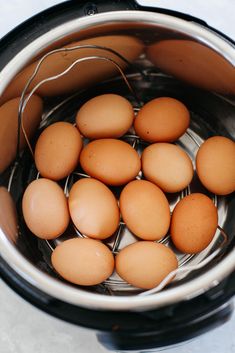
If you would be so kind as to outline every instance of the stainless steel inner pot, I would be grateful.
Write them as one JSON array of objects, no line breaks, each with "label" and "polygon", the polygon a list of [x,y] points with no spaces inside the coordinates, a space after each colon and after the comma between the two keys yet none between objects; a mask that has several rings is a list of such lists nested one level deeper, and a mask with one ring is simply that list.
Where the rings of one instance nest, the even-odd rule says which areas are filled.
[{"label": "stainless steel inner pot", "polygon": [[[40,57],[53,49],[80,44],[97,44],[117,50],[131,63],[128,65],[115,57],[142,103],[159,96],[171,96],[182,100],[191,111],[191,125],[187,132],[178,142],[194,160],[199,145],[207,138],[213,135],[221,135],[235,139],[235,49],[232,44],[203,26],[167,15],[138,11],[118,11],[94,15],[62,23],[30,43],[6,64],[0,74],[0,105],[20,96]],[[141,310],[160,307],[165,305],[192,298],[215,286],[235,269],[235,252],[234,243],[235,233],[234,210],[235,203],[234,194],[224,198],[211,195],[218,207],[219,215],[219,224],[228,236],[228,243],[219,256],[201,269],[177,278],[167,287],[159,293],[143,297],[138,295],[139,291],[124,283],[114,276],[103,286],[88,288],[74,286],[59,279],[50,265],[50,253],[52,248],[67,235],[54,242],[41,241],[33,237],[24,225],[20,204],[23,190],[30,181],[37,177],[37,172],[26,144],[17,163],[14,163],[17,147],[17,129],[7,120],[0,128],[0,136],[6,136],[5,153],[0,154],[1,181],[0,196],[0,245],[1,255],[11,268],[28,282],[44,292],[65,302],[93,309],[132,310]],[[82,103],[91,97],[102,93],[113,92],[126,96],[136,106],[136,100],[126,86],[115,68],[109,63],[91,61],[76,66],[67,76],[41,86],[36,92],[44,99],[44,109],[41,124],[36,130],[35,122],[29,125],[32,146],[41,129],[52,122],[60,120],[74,121],[75,113]],[[101,54],[94,49],[85,49],[78,51],[58,53],[47,58],[35,78],[36,83],[64,69],[79,57]],[[181,265],[200,263],[215,248],[220,244],[221,239],[219,230],[211,245],[200,254],[193,256],[177,253]],[[125,228],[121,226],[119,238],[115,234],[107,243],[115,252],[137,239]],[[206,192],[195,177],[190,187],[181,194],[169,197],[172,210],[178,199],[188,193],[198,191]],[[69,185],[80,175],[72,175],[67,181]],[[144,144],[140,143],[136,148],[141,154]],[[103,51],[102,55],[113,58],[111,54]],[[170,246],[169,237],[162,241]],[[129,138],[129,142],[133,144],[133,139]],[[10,195],[4,187],[8,187]]]}]

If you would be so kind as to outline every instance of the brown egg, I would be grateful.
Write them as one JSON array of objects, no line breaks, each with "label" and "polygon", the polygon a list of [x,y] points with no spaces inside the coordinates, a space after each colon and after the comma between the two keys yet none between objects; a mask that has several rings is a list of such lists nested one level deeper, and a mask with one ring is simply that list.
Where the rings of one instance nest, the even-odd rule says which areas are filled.
[{"label": "brown egg", "polygon": [[[0,126],[1,124],[0,135],[1,146],[0,153],[0,173],[2,173],[10,164],[16,156],[17,142],[18,120],[18,113],[20,100],[20,96],[7,102],[0,107]],[[22,116],[23,124],[25,130],[28,138],[30,141],[41,120],[43,105],[42,99],[35,95],[33,95],[26,106],[25,110]],[[20,149],[22,150],[26,145],[26,141],[21,127],[20,134]]]},{"label": "brown egg", "polygon": [[[73,67],[67,74],[59,78],[45,83],[39,87],[37,91],[40,96],[56,96],[66,94],[73,91],[75,92],[93,85],[113,76],[120,75],[115,65],[103,60],[96,59],[81,62]],[[91,56],[104,56],[113,60],[119,64],[123,69],[127,67],[127,64],[115,54],[103,49],[93,48],[82,48],[67,52],[61,51],[47,57],[42,64],[37,74],[29,88],[31,89],[44,79],[57,75],[65,70],[78,59]],[[67,48],[84,45],[95,45],[109,48],[114,50],[125,57],[129,62],[133,62],[143,51],[143,43],[135,37],[124,35],[115,35],[99,36],[96,32],[95,37],[73,42],[67,45],[60,46]],[[11,82],[0,99],[1,102],[11,99],[20,95],[26,84],[39,62],[40,58],[31,63],[20,72]]]},{"label": "brown egg", "polygon": [[170,223],[170,209],[166,197],[160,188],[148,181],[142,180],[135,180],[126,185],[120,195],[120,208],[122,217],[128,228],[138,237],[145,240],[158,240],[165,236],[168,230]]},{"label": "brown egg", "polygon": [[136,287],[146,289],[150,289],[158,286],[167,275],[178,267],[178,261],[173,251],[169,248],[162,244],[149,241],[140,241],[123,248],[116,257],[116,270],[119,276],[127,282]]},{"label": "brown egg", "polygon": [[79,110],[76,117],[76,121],[79,131],[86,137],[90,139],[111,138],[116,138],[120,137],[126,133],[130,128],[133,122],[134,116],[134,111],[132,106],[130,102],[125,98],[121,96],[114,94],[104,94],[93,98],[86,102]]},{"label": "brown egg", "polygon": [[135,178],[138,174],[141,167],[140,158],[134,148],[127,143],[116,139],[101,139],[90,142],[82,151],[80,157],[80,163],[84,171],[89,175],[107,184],[114,185],[121,185]]},{"label": "brown egg", "polygon": [[98,180],[91,178],[81,179],[74,184],[71,189],[69,195],[69,208],[71,217],[73,222],[80,232],[90,237],[100,239],[104,239],[112,235],[116,230],[119,224],[120,217],[117,202],[112,192],[108,188],[108,187]]},{"label": "brown egg", "polygon": [[39,137],[35,149],[35,160],[36,166],[41,175],[44,177],[55,180],[59,180],[69,175],[76,167],[78,163],[79,159],[80,152],[82,148],[82,140],[79,132],[76,127],[69,123],[65,122],[58,122],[51,125],[44,130]]},{"label": "brown egg", "polygon": [[112,274],[114,267],[114,258],[111,251],[101,242],[93,239],[79,238],[72,238],[74,239],[67,240],[63,242],[53,251],[51,259],[53,267],[63,278],[72,283],[80,285],[89,286],[98,284],[104,281]]},{"label": "brown egg", "polygon": [[4,233],[7,237],[9,239],[16,244],[18,239],[19,232],[18,221],[18,216],[15,202],[12,197],[9,191],[5,187],[1,186],[0,189],[0,228]]},{"label": "brown egg", "polygon": [[176,206],[173,212],[170,231],[173,243],[181,252],[188,253],[198,253],[208,246],[214,237],[218,223],[218,217],[217,210],[211,199],[204,194],[194,193],[183,198]]},{"label": "brown egg", "polygon": [[154,183],[161,188],[164,192],[172,193],[180,191],[184,189],[191,181],[193,177],[193,167],[192,162],[188,155],[179,147],[175,145],[167,143],[156,143],[146,147],[142,155],[142,168],[145,178],[150,181]]},{"label": "brown egg", "polygon": [[176,140],[185,133],[189,125],[190,119],[190,114],[188,110],[185,105],[181,102],[173,98],[167,97],[160,97],[152,100],[144,105],[140,110],[135,120],[134,125],[135,130],[137,135],[144,140],[150,142],[172,142]]},{"label": "brown egg", "polygon": [[200,147],[197,154],[196,159],[196,167],[197,173],[201,182],[207,189],[213,193],[220,195],[226,195],[232,193],[235,189],[235,143],[231,140],[227,138],[220,136],[215,136],[206,140]]},{"label": "brown egg", "polygon": [[40,238],[45,239],[52,239],[56,238],[66,230],[69,222],[69,212],[66,198],[63,191],[57,183],[48,179],[41,179],[35,180],[29,184],[24,193],[22,203],[23,216],[28,227],[31,231],[33,233]]},{"label": "brown egg", "polygon": [[205,90],[221,92],[219,93],[234,95],[235,93],[235,74],[234,65],[227,60],[220,54],[203,43],[199,43],[194,40],[179,39],[175,39],[159,40],[149,46],[146,51],[146,56],[154,65],[162,71],[181,80]]}]

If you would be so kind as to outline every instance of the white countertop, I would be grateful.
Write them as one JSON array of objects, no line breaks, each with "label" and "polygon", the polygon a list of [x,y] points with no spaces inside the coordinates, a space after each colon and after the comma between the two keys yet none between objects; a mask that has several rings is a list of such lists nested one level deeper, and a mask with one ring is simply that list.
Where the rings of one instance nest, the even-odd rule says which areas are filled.
[{"label": "white countertop", "polygon": [[[106,351],[96,340],[95,333],[91,331],[65,323],[46,314],[40,311],[22,299],[11,290],[0,280],[0,353],[62,353],[66,352],[71,353],[101,353]],[[202,17],[208,24],[226,32],[226,34],[235,39],[234,12],[235,14],[235,0],[192,0],[164,0],[164,2],[173,8],[177,2],[180,9],[187,9],[191,12],[191,15]],[[235,353],[235,314],[228,323],[210,332],[205,334],[194,340],[177,348],[165,350],[166,353]],[[38,1],[30,0],[0,0],[0,12],[1,16],[0,25],[0,38],[18,24],[40,11],[46,8],[62,1],[58,0],[42,0]],[[159,7],[163,2],[162,0],[139,0],[140,4],[152,5],[158,3]]]}]

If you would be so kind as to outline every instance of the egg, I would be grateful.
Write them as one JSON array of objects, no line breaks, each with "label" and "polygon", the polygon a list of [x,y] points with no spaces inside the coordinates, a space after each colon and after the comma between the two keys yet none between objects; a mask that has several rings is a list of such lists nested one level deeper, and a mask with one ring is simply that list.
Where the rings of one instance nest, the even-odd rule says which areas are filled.
[{"label": "egg", "polygon": [[140,158],[134,148],[127,143],[126,142],[114,139],[99,139],[91,142],[85,146],[80,155],[80,164],[84,171],[90,176],[110,185],[122,185],[135,178],[138,174],[141,167]]},{"label": "egg", "polygon": [[80,232],[90,237],[100,239],[104,239],[112,235],[116,230],[119,224],[119,217],[120,219],[118,204],[113,194],[106,185],[96,179],[90,178],[81,179],[74,184],[71,189],[69,195],[69,208],[71,217],[73,222]]},{"label": "egg", "polygon": [[64,279],[72,283],[85,286],[89,286],[99,284],[108,278],[112,273],[114,269],[114,257],[108,247],[101,242],[97,240],[85,238],[72,238],[74,239],[67,240],[63,242],[58,246],[54,250],[51,257],[51,261],[54,268]]},{"label": "egg", "polygon": [[39,172],[43,177],[55,180],[59,180],[69,175],[76,167],[78,163],[79,159],[80,152],[82,148],[82,139],[79,132],[76,127],[71,124],[67,122],[58,122],[51,125],[44,130],[39,137],[36,144],[35,151],[35,163],[37,168]]},{"label": "egg", "polygon": [[132,106],[130,102],[125,98],[121,96],[114,94],[104,94],[93,98],[86,102],[79,110],[76,117],[76,123],[81,133],[86,137],[90,139],[111,138],[116,138],[120,137],[126,133],[130,128],[133,122],[134,116],[134,111]]},{"label": "egg", "polygon": [[15,202],[9,191],[5,187],[1,186],[0,187],[0,205],[2,205],[0,208],[0,226],[1,230],[9,240],[16,244],[18,239],[19,233],[19,227],[18,216]]},{"label": "egg", "polygon": [[69,214],[67,200],[61,188],[56,182],[43,178],[34,181],[29,184],[24,193],[22,203],[22,208],[24,219],[31,232],[38,237],[44,239],[54,239],[61,235],[66,229],[69,223]]},{"label": "egg", "polygon": [[156,142],[172,142],[176,140],[185,133],[189,126],[190,120],[190,114],[186,106],[181,102],[173,98],[167,97],[160,97],[152,100],[147,103],[140,109],[134,122],[134,127],[137,135],[142,139],[151,143]]},{"label": "egg", "polygon": [[227,195],[231,193],[235,190],[235,143],[231,140],[225,137],[219,136],[215,136],[206,140],[200,147],[197,154],[196,159],[196,168],[198,176],[201,182],[207,189],[213,193],[220,195]]},{"label": "egg", "polygon": [[[18,126],[18,114],[20,101],[20,97],[17,97],[8,101],[0,107],[0,123],[1,127],[0,132],[1,147],[0,152],[0,174],[4,171],[16,157],[17,142]],[[43,105],[42,99],[38,95],[33,95],[28,102],[24,111],[22,115],[22,120],[25,131],[30,142],[32,137],[40,123],[42,115]],[[21,126],[20,133],[20,151],[26,146],[26,140]]]},{"label": "egg", "polygon": [[162,244],[149,241],[139,241],[122,249],[116,257],[116,271],[121,278],[130,284],[136,287],[146,289],[150,289],[158,286],[169,273],[177,269],[178,265],[177,259],[173,251],[169,248]]},{"label": "egg", "polygon": [[145,240],[158,240],[165,236],[169,228],[170,222],[170,209],[166,197],[160,188],[148,181],[144,180],[135,180],[126,185],[122,191],[120,197],[120,208],[122,217],[128,228],[138,237]]},{"label": "egg", "polygon": [[214,91],[218,92],[224,95],[235,95],[235,75],[234,64],[219,53],[201,42],[190,39],[183,39],[175,38],[159,40],[159,37],[155,42],[151,43],[146,49],[146,56],[153,66],[157,67],[160,71],[187,83],[188,85],[198,87],[203,90]]},{"label": "egg", "polygon": [[194,193],[183,198],[176,206],[173,212],[171,223],[170,232],[172,240],[177,249],[183,252],[192,254],[200,252],[208,246],[214,237],[218,223],[218,216],[217,209],[209,197],[200,193]]},{"label": "egg", "polygon": [[165,192],[172,193],[180,191],[184,189],[191,181],[193,177],[193,167],[192,162],[188,155],[179,147],[175,145],[168,143],[156,143],[146,147],[142,155],[142,170],[146,179],[154,183],[158,186]]},{"label": "egg", "polygon": [[[70,92],[74,92],[85,89],[116,75],[120,75],[115,65],[108,61],[94,58],[93,60],[89,60],[83,61],[74,66],[67,74],[43,84],[37,90],[38,94],[43,97],[64,95]],[[76,50],[66,51],[60,51],[49,56],[43,61],[37,74],[29,88],[30,89],[34,88],[38,83],[47,78],[58,75],[64,71],[77,60],[91,56],[104,56],[116,62],[123,70],[129,65],[114,53],[101,48],[81,47]],[[60,48],[69,48],[77,46],[99,46],[109,48],[124,56],[130,63],[136,60],[143,51],[144,47],[143,43],[137,38],[133,36],[123,35],[111,35],[99,36],[97,31],[95,37],[77,41],[77,33],[73,36],[76,41],[72,41],[71,36],[67,37],[66,42],[64,38],[54,44],[50,49]],[[20,96],[25,86],[38,64],[41,58],[37,58],[37,60],[32,62],[16,75],[4,92],[3,96],[0,99],[0,103],[15,97]]]}]

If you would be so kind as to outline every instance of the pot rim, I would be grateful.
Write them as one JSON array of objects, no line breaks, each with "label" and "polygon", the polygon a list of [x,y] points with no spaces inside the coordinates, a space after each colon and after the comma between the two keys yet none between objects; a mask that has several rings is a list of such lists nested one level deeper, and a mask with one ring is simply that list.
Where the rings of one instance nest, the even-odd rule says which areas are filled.
[{"label": "pot rim", "polygon": [[[143,297],[139,296],[132,296],[112,297],[100,294],[92,293],[75,288],[70,285],[53,278],[39,270],[22,255],[4,234],[0,229],[0,248],[2,257],[14,271],[32,285],[51,296],[68,303],[91,309],[112,310],[135,310],[140,311],[146,309],[156,308],[192,298],[206,291],[210,288],[216,285],[232,272],[235,268],[235,248],[217,265],[198,278],[193,279],[186,283],[174,288],[168,289],[158,293]],[[29,61],[49,45],[54,42],[76,31],[112,22],[138,22],[160,27],[164,27],[184,33],[189,33],[192,37],[216,51],[235,67],[235,48],[231,43],[212,31],[198,24],[190,22],[167,15],[146,11],[135,11],[122,11],[108,12],[69,21],[58,26],[33,41],[17,54],[3,69],[0,74],[0,96],[4,90],[12,79],[25,65],[25,63]]]}]

